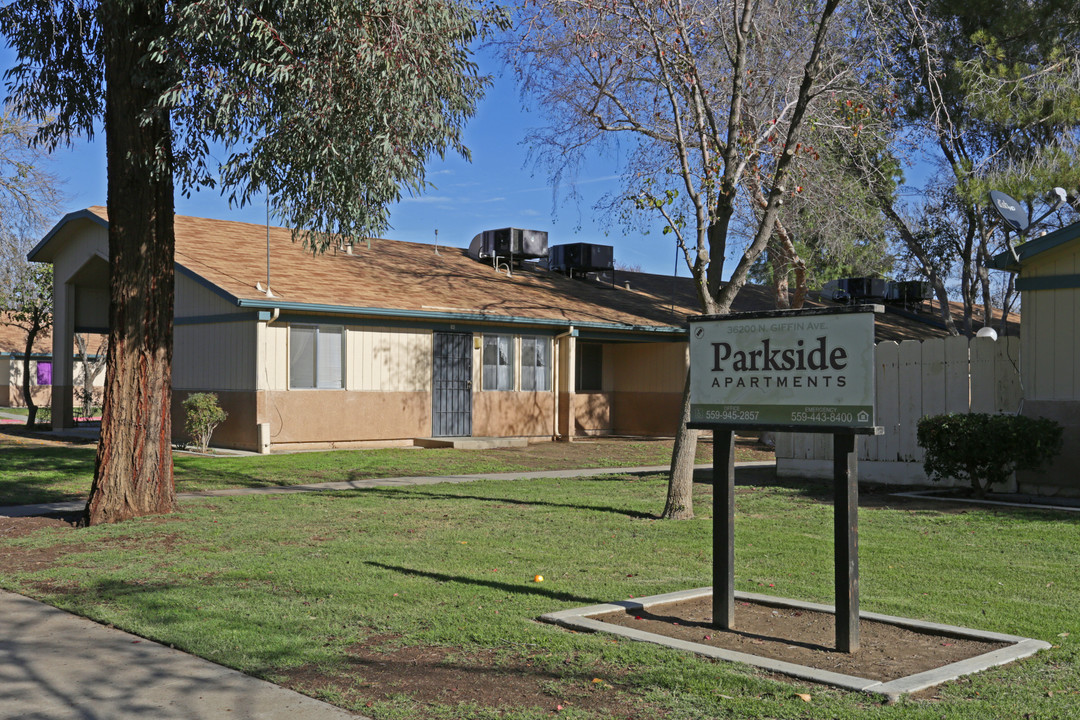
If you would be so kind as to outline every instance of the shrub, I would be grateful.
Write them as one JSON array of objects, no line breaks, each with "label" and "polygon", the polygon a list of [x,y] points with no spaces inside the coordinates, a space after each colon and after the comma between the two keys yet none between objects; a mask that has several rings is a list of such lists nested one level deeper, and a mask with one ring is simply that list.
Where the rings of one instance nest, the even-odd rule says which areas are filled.
[{"label": "shrub", "polygon": [[926,452],[924,466],[927,475],[936,480],[950,477],[969,482],[976,495],[983,496],[991,484],[1007,481],[1014,469],[1036,469],[1055,456],[1062,447],[1062,426],[1051,420],[1001,414],[970,413],[928,416],[919,420],[917,428],[917,442]]},{"label": "shrub", "polygon": [[217,394],[213,393],[196,393],[187,397],[183,402],[186,414],[186,420],[185,429],[200,452],[206,452],[212,435],[217,426],[227,418],[227,413],[219,406]]}]

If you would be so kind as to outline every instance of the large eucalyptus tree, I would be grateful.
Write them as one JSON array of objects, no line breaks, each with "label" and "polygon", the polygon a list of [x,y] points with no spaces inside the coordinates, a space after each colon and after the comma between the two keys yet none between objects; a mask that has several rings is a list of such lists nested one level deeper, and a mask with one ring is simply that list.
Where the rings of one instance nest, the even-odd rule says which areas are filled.
[{"label": "large eucalyptus tree", "polygon": [[314,251],[326,247],[332,234],[355,237],[376,233],[387,225],[387,206],[405,190],[423,189],[425,159],[452,150],[468,156],[460,135],[487,83],[470,59],[469,45],[485,25],[484,10],[468,0],[14,0],[0,9],[0,28],[21,59],[7,75],[11,103],[31,117],[48,118],[37,139],[51,148],[79,134],[91,137],[103,122],[107,148],[110,273],[110,330],[101,439],[86,519],[90,525],[172,510],[175,500],[170,443],[175,183],[183,193],[199,187],[217,187],[241,205],[265,190],[279,215]]}]

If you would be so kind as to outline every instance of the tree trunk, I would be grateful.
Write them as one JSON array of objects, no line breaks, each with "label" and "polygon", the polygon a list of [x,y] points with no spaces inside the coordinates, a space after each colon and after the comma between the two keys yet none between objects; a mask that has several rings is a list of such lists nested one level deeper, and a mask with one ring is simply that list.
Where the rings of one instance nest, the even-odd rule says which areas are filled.
[{"label": "tree trunk", "polygon": [[950,336],[955,336],[959,335],[954,323],[946,289],[943,280],[936,273],[932,272],[929,275],[930,282],[939,300],[942,319]]},{"label": "tree trunk", "polygon": [[664,519],[690,519],[694,517],[693,508],[693,477],[697,443],[699,431],[688,429],[686,425],[690,418],[690,377],[688,371],[684,389],[681,417],[673,451],[669,475],[668,492],[664,510],[660,516]]},{"label": "tree trunk", "polygon": [[789,270],[787,254],[780,246],[778,238],[774,237],[770,248],[767,252],[769,261],[772,266],[773,274],[774,305],[776,309],[790,309],[789,284]]},{"label": "tree trunk", "polygon": [[148,39],[161,31],[166,21],[163,5],[136,3],[127,8],[114,1],[100,12],[105,46],[106,103],[105,124],[107,150],[110,274],[110,327],[101,433],[94,480],[85,517],[90,525],[173,511],[175,504],[171,451],[171,375],[174,280],[173,256],[174,250],[171,133],[167,113],[151,110],[158,93],[154,83],[154,68],[142,67]]},{"label": "tree trunk", "polygon": [[36,422],[37,407],[32,396],[30,377],[30,367],[33,345],[40,328],[40,322],[35,314],[28,329],[23,362],[23,374],[22,383],[23,393],[28,412],[26,427],[33,428]]}]

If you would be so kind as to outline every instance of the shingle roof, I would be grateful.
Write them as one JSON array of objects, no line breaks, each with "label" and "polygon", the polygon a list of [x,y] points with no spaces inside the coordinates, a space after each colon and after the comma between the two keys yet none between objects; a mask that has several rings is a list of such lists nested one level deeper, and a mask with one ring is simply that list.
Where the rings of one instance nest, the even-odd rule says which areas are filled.
[{"label": "shingle roof", "polygon": [[[270,282],[276,301],[296,310],[298,305],[311,306],[312,310],[349,309],[356,312],[366,308],[395,311],[405,314],[460,315],[492,321],[526,318],[549,322],[594,324],[651,329],[682,327],[687,316],[701,314],[692,279],[616,270],[615,282],[573,279],[535,267],[514,270],[511,277],[469,257],[463,248],[406,242],[378,239],[355,246],[351,255],[337,248],[316,255],[294,242],[288,228],[269,228]],[[265,225],[181,216],[176,216],[176,262],[239,304],[266,303],[266,293],[255,286],[267,281],[267,229]],[[922,319],[887,313],[878,317],[878,339],[920,339],[948,334],[926,313]],[[773,309],[771,289],[749,284],[741,290],[732,309],[737,312]],[[92,207],[89,212],[107,221],[106,208]],[[807,306],[826,307],[835,304],[810,298]]]},{"label": "shingle roof", "polygon": [[[21,357],[25,351],[26,331],[19,327],[5,324],[11,320],[6,313],[0,313],[0,354],[13,354]],[[46,331],[38,334],[33,347],[33,353],[51,354],[52,350],[51,331]]]},{"label": "shingle roof", "polygon": [[[596,323],[647,328],[663,328],[682,324],[686,316],[698,312],[694,306],[658,304],[653,297],[612,285],[571,279],[542,269],[515,269],[510,277],[489,265],[471,259],[462,248],[440,246],[436,254],[434,245],[377,239],[355,246],[352,255],[336,248],[315,256],[293,240],[289,229],[270,227],[270,285],[277,301],[293,307],[297,304],[325,307],[390,309],[410,313],[453,313],[497,319],[513,317],[572,323]],[[266,301],[266,293],[256,288],[256,283],[267,284],[267,229],[265,225],[176,216],[176,263],[238,301]],[[105,208],[95,207],[89,210],[107,221]]]}]

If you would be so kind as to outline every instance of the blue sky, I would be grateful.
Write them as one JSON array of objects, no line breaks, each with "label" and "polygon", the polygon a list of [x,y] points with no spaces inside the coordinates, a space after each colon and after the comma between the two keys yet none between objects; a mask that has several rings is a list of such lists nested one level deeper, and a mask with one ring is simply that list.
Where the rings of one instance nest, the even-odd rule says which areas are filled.
[{"label": "blue sky", "polygon": [[[567,242],[595,242],[614,245],[616,262],[639,266],[650,273],[671,274],[675,268],[675,251],[672,237],[659,234],[625,236],[620,229],[605,235],[605,219],[594,217],[593,203],[614,186],[617,159],[597,157],[583,170],[578,187],[583,201],[556,205],[545,173],[535,170],[528,161],[528,148],[522,144],[527,128],[541,124],[541,117],[524,109],[511,72],[503,72],[495,60],[480,55],[481,71],[494,76],[494,82],[465,131],[466,145],[473,151],[471,164],[455,155],[428,164],[428,180],[435,186],[418,197],[407,197],[391,209],[391,229],[384,234],[392,239],[434,243],[437,228],[439,244],[465,247],[480,230],[511,226],[549,231],[549,245]],[[79,139],[73,148],[59,148],[54,155],[53,172],[65,180],[66,211],[106,204],[106,178],[104,136],[100,132],[92,143]],[[186,198],[178,193],[174,201],[177,214],[265,223],[265,204],[233,209],[216,191],[202,190]],[[7,68],[15,61],[12,51],[0,51],[0,67]],[[685,265],[680,262],[679,275],[689,275]]]}]

